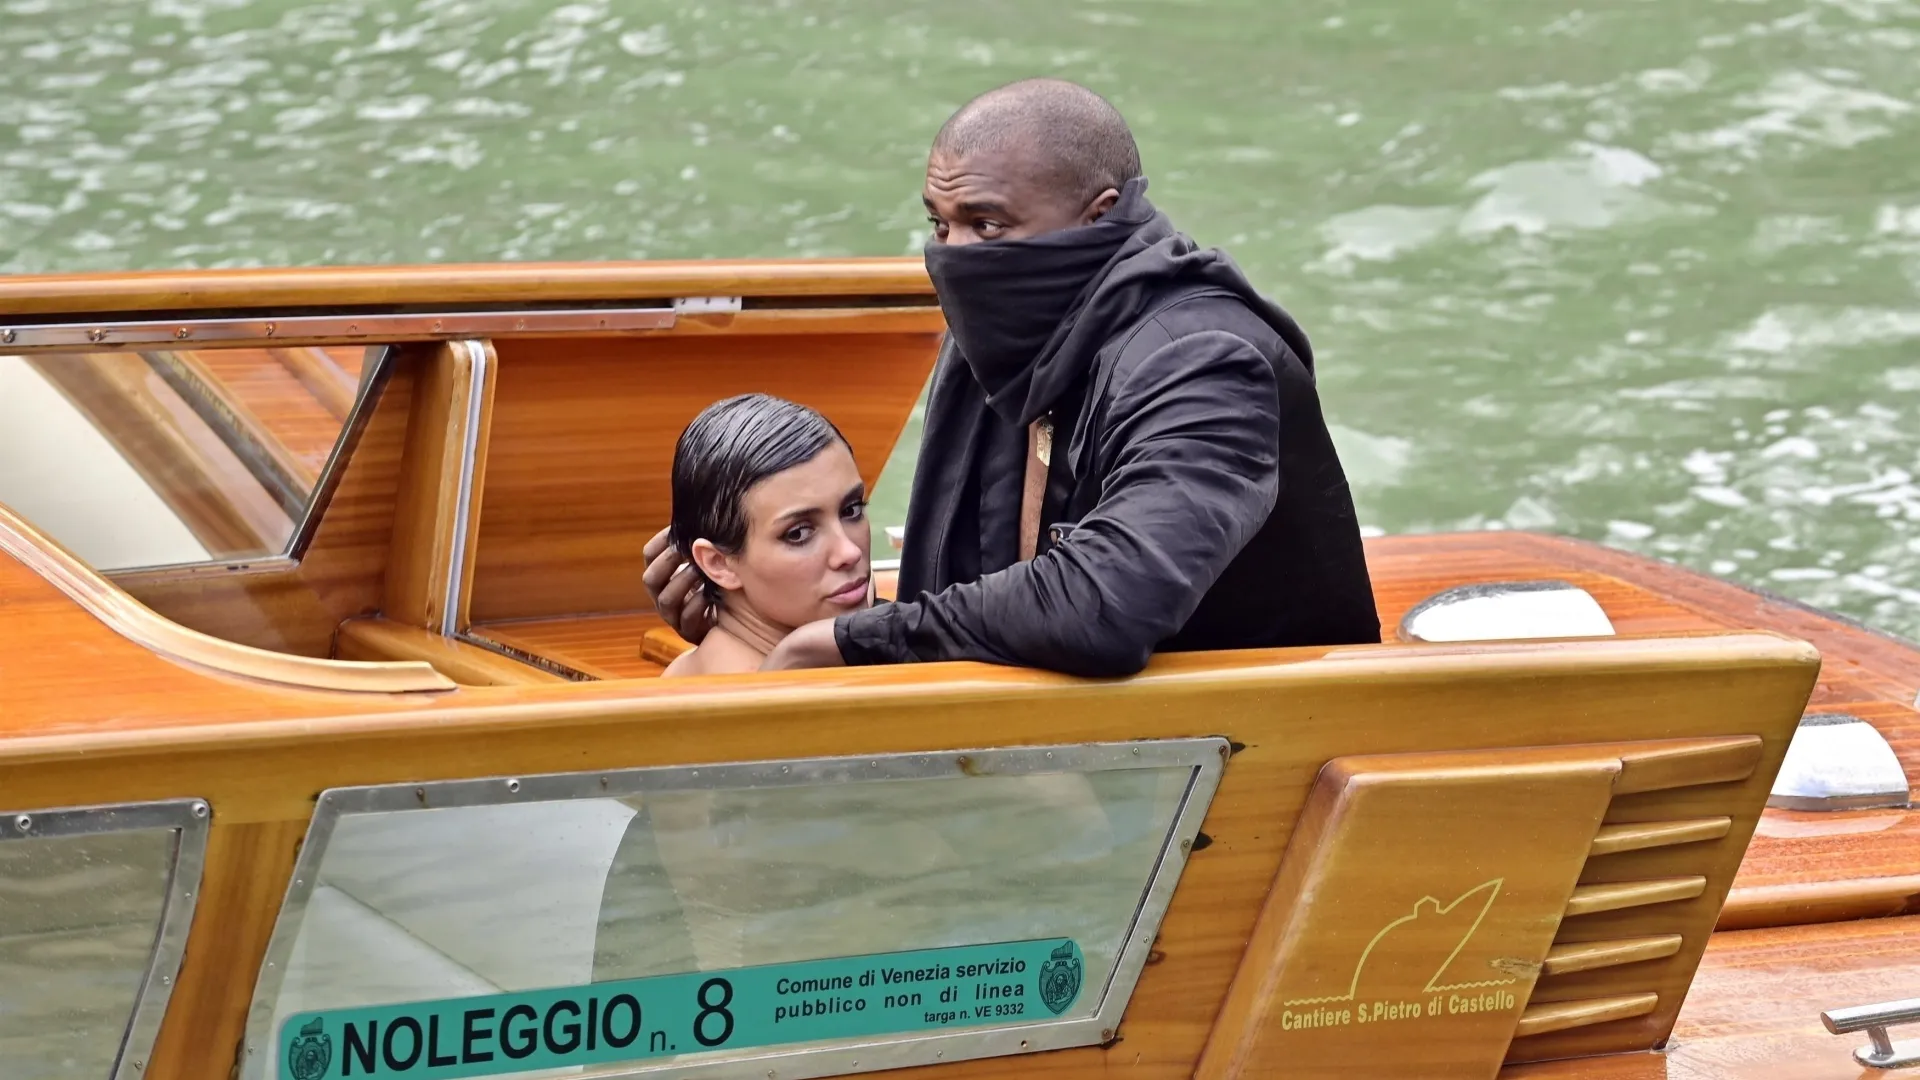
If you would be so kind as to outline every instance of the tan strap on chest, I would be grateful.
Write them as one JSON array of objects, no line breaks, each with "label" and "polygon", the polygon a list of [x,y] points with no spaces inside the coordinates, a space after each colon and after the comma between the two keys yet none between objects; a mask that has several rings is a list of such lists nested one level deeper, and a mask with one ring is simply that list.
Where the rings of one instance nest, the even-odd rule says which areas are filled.
[{"label": "tan strap on chest", "polygon": [[1053,424],[1050,416],[1044,416],[1030,425],[1020,519],[1019,555],[1020,561],[1029,561],[1036,555],[1052,447]]}]

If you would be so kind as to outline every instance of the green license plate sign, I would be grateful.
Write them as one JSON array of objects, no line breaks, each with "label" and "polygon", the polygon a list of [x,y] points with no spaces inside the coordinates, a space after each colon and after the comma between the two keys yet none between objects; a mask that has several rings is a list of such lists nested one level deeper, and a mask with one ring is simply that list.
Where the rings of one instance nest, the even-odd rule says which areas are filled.
[{"label": "green license plate sign", "polygon": [[354,1077],[405,1077],[409,1080],[448,1080],[548,1068],[627,1062],[659,1057],[990,1025],[1014,1025],[1047,1021],[1066,1012],[1081,995],[1084,959],[1076,943],[1063,938],[837,958],[591,984],[584,986],[298,1014],[282,1024],[278,1049],[286,1080],[333,1080]]}]

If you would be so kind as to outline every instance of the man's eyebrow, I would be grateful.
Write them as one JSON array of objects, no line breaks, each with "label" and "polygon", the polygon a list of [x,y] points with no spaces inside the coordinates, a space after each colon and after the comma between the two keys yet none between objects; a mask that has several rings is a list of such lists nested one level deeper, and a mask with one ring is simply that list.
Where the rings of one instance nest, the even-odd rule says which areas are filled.
[{"label": "man's eyebrow", "polygon": [[[972,200],[959,203],[956,208],[961,214],[976,215],[996,215],[1005,216],[1008,212],[1006,205],[997,201],[985,200]],[[931,213],[938,213],[938,209],[931,198],[923,194],[922,201],[926,210]]]}]

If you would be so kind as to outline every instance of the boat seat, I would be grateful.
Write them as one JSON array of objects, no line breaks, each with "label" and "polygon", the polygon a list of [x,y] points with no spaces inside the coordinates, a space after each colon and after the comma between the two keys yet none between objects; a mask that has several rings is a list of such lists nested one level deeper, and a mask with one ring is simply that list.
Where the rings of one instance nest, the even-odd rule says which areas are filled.
[{"label": "boat seat", "polygon": [[1416,642],[1452,642],[1614,636],[1615,630],[1607,615],[1590,592],[1565,580],[1486,582],[1450,588],[1433,595],[1408,610],[1399,627],[1400,640]]},{"label": "boat seat", "polygon": [[1908,781],[1900,761],[1885,737],[1866,720],[1846,713],[1803,715],[1766,804],[1774,809],[1824,811],[1906,807],[1909,799]]}]

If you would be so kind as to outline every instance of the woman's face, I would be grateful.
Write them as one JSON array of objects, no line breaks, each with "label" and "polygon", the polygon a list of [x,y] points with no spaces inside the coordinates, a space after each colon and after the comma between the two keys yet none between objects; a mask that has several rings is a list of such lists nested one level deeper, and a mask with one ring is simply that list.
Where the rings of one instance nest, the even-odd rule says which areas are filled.
[{"label": "woman's face", "polygon": [[739,595],[761,617],[785,629],[867,607],[870,599],[870,534],[864,486],[848,447],[836,440],[808,462],[765,478],[747,490],[743,503],[748,525],[746,539],[738,554],[725,554],[702,542],[694,546],[702,570],[729,595]]}]

